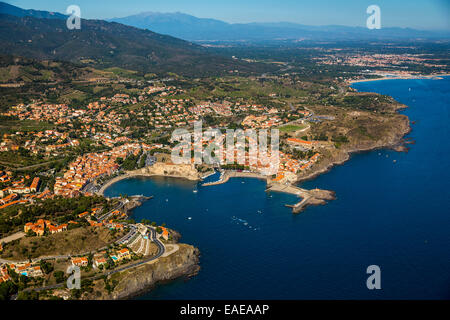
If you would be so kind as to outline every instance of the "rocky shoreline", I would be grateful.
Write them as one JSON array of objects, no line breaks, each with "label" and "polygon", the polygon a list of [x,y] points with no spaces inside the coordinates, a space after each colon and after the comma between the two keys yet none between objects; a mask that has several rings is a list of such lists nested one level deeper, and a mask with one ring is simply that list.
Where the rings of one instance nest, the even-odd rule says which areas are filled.
[{"label": "rocky shoreline", "polygon": [[[396,114],[403,118],[399,123],[398,130],[392,131],[385,139],[379,140],[363,145],[350,145],[346,149],[344,145],[341,150],[330,159],[326,159],[327,161],[317,163],[310,172],[298,176],[296,182],[292,186],[315,178],[320,175],[330,171],[335,166],[343,164],[350,159],[352,154],[373,151],[379,149],[390,148],[399,152],[404,152],[408,150],[405,146],[404,136],[408,134],[411,130],[410,122],[408,116]],[[102,186],[98,193],[102,195],[107,188],[121,180],[136,177],[154,177],[159,176],[186,179],[192,181],[201,181],[202,179],[193,166],[189,165],[178,165],[158,163],[157,165],[133,171],[130,171],[123,175],[113,178]],[[230,178],[235,177],[256,178],[265,180],[270,186],[270,179],[260,174],[251,172],[244,172],[226,171],[221,180],[204,184],[202,186],[211,186],[226,183]],[[396,110],[407,108],[405,105],[398,105]]]},{"label": "rocky shoreline", "polygon": [[[198,264],[200,254],[198,249],[190,245],[184,244],[177,244],[180,250],[150,263],[116,274],[113,279],[118,282],[113,291],[109,293],[104,293],[95,299],[110,300],[129,299],[149,291],[159,283],[164,283],[182,277],[190,277],[197,274],[200,269]],[[396,131],[391,131],[385,138],[362,145],[351,145],[340,150],[325,162],[320,163],[310,172],[298,177],[296,184],[311,179],[331,170],[334,166],[342,164],[349,160],[354,153],[366,152],[384,148],[391,148],[398,151],[404,151],[404,136],[412,130],[407,116],[402,116]],[[164,176],[189,179],[195,181],[201,180],[197,173],[195,174],[191,169],[165,165],[164,167],[154,169],[148,168],[140,169],[112,179],[102,187],[101,194],[109,186],[120,180],[138,176]],[[299,212],[309,205],[318,205],[323,204],[327,201],[335,199],[334,193],[326,190],[304,190],[308,194],[302,201],[292,207],[294,213]],[[253,173],[238,173],[231,174],[227,172],[223,180],[207,185],[213,185],[227,182],[232,177],[240,176],[266,179],[268,183],[267,178]],[[131,200],[128,212],[142,204],[142,198]],[[298,194],[298,190],[304,191],[292,185],[296,190],[290,191]],[[327,192],[318,195],[310,192]],[[287,192],[279,188],[274,191]]]},{"label": "rocky shoreline", "polygon": [[296,183],[299,183],[314,179],[315,178],[320,175],[330,171],[334,167],[342,164],[349,160],[350,160],[352,154],[374,151],[374,150],[390,148],[396,151],[401,152],[408,151],[404,146],[404,136],[411,132],[411,128],[408,116],[404,116],[403,121],[397,132],[392,132],[392,136],[383,141],[376,141],[375,143],[363,146],[352,146],[348,149],[344,149],[340,152],[336,158],[325,164],[320,165],[314,170],[302,176],[299,176]]},{"label": "rocky shoreline", "polygon": [[[174,230],[170,230],[172,240],[165,245],[170,246],[177,246],[178,250],[168,255],[164,255],[156,260],[149,262],[146,264],[113,275],[111,279],[119,280],[113,291],[109,293],[103,292],[100,297],[86,297],[87,299],[108,300],[123,300],[132,298],[138,296],[147,292],[160,283],[166,283],[179,278],[189,278],[196,275],[200,271],[199,261],[200,253],[199,249],[191,245],[180,243],[181,234]],[[141,206],[143,202],[151,199],[154,197],[137,196],[133,196],[125,209],[128,214],[137,207]]]},{"label": "rocky shoreline", "polygon": [[146,201],[153,199],[153,196],[150,196],[150,197],[138,195],[139,196],[133,196],[129,197],[130,199],[131,200],[124,205],[124,210],[126,214],[130,214],[135,208],[139,207]]},{"label": "rocky shoreline", "polygon": [[198,249],[190,245],[184,244],[178,244],[179,250],[165,257],[164,256],[155,261],[140,266],[120,273],[112,277],[113,280],[119,281],[111,293],[104,292],[100,297],[94,297],[100,300],[118,300],[129,299],[140,295],[150,290],[160,283],[164,283],[182,277],[190,278],[198,273],[200,269],[199,262],[200,253]]}]

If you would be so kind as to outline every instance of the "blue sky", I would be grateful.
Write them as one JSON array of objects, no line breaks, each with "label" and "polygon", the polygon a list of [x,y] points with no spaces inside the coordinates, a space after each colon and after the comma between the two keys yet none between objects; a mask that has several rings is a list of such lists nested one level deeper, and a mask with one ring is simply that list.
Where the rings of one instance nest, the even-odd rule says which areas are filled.
[{"label": "blue sky", "polygon": [[181,12],[204,18],[213,18],[233,23],[240,22],[278,22],[283,21],[311,25],[337,25],[364,26],[367,18],[366,9],[369,5],[375,4],[381,7],[382,21],[382,27],[409,27],[419,29],[443,29],[450,30],[450,0],[277,0],[228,0],[224,1],[212,0],[76,0],[5,0],[9,3],[27,9],[37,9],[42,10],[64,12],[69,5],[75,4],[80,6],[82,13],[82,17],[87,19],[121,17],[147,11],[160,12]]}]

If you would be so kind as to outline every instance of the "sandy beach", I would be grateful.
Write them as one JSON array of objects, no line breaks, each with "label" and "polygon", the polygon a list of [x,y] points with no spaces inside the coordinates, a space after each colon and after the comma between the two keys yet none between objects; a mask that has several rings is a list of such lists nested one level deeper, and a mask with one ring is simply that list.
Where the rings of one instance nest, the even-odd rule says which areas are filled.
[{"label": "sandy beach", "polygon": [[104,195],[104,191],[111,186],[116,183],[122,180],[137,177],[164,177],[177,178],[184,179],[192,181],[196,181],[188,178],[188,177],[180,175],[170,175],[156,174],[136,173],[127,173],[114,178],[106,182],[100,189],[97,193],[99,195]]},{"label": "sandy beach", "polygon": [[437,78],[445,76],[449,76],[450,74],[438,74],[434,75],[415,75],[403,76],[385,77],[369,79],[353,80],[346,81],[349,85],[354,83],[363,82],[377,81],[388,80],[395,80],[422,79],[428,79]]}]

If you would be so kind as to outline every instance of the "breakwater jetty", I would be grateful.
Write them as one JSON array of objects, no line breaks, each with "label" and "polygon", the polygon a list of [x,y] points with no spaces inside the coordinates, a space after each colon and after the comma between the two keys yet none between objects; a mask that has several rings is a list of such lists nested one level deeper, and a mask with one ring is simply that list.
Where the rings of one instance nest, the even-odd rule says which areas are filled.
[{"label": "breakwater jetty", "polygon": [[268,186],[265,192],[280,192],[292,194],[297,196],[302,199],[298,203],[293,205],[287,204],[284,206],[292,208],[292,213],[301,213],[308,205],[321,205],[325,204],[329,201],[335,199],[335,192],[327,190],[315,189],[309,190],[288,184],[273,183],[270,178],[261,174],[252,172],[224,171],[218,181],[201,184],[204,186],[213,186],[223,184],[228,182],[230,178],[255,178],[265,180]]},{"label": "breakwater jetty", "polygon": [[292,194],[302,198],[302,200],[296,204],[292,205],[286,205],[286,207],[292,208],[293,213],[299,213],[303,211],[307,206],[312,205],[324,205],[328,201],[336,199],[335,192],[327,190],[317,189],[308,190],[295,186],[275,183],[268,186],[266,190],[268,193],[269,191],[282,192]]},{"label": "breakwater jetty", "polygon": [[266,176],[262,175],[258,173],[249,172],[229,171],[223,171],[218,181],[211,182],[202,184],[202,186],[211,186],[223,184],[229,181],[230,178],[255,178],[264,180],[268,181]]}]

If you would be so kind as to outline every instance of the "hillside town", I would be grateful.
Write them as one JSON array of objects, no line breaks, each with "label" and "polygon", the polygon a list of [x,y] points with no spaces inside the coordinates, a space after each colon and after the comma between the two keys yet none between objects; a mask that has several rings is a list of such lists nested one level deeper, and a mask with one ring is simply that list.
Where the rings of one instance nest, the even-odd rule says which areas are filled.
[{"label": "hillside town", "polygon": [[[0,115],[8,121],[30,124],[1,134],[0,149],[0,212],[14,220],[14,224],[5,222],[0,243],[1,282],[20,279],[30,288],[58,281],[58,287],[62,282],[58,272],[70,265],[79,267],[86,271],[94,270],[97,275],[114,272],[122,267],[131,268],[145,261],[155,261],[166,252],[174,252],[172,231],[158,223],[136,223],[129,214],[140,200],[126,195],[115,198],[105,198],[102,193],[108,185],[124,177],[151,175],[152,167],[158,167],[155,174],[169,176],[178,169],[170,154],[183,144],[173,136],[174,130],[181,129],[191,133],[199,122],[203,125],[200,140],[194,136],[188,149],[181,148],[181,156],[187,149],[191,178],[207,176],[219,170],[222,179],[225,171],[242,177],[248,174],[264,178],[276,190],[293,194],[310,202],[294,208],[293,213],[310,203],[321,203],[332,198],[331,193],[317,197],[318,191],[313,195],[294,186],[300,176],[311,174],[345,143],[346,137],[320,128],[338,124],[337,117],[341,115],[333,109],[317,114],[318,100],[308,101],[301,96],[294,102],[279,88],[267,88],[257,99],[251,96],[245,98],[226,95],[219,98],[191,93],[188,81],[172,85],[154,79],[151,85],[130,81],[122,81],[129,87],[107,95],[100,95],[83,104],[55,103],[37,99],[12,106]],[[248,147],[259,140],[249,132],[278,130],[280,139],[278,161],[263,162],[258,153],[252,153]],[[231,163],[226,152],[226,133],[228,129],[244,131],[245,140],[236,142]],[[222,146],[224,151],[218,162],[206,163],[212,146]],[[74,238],[88,241],[82,245],[90,250],[69,249]],[[290,81],[286,75],[251,81],[269,81],[275,83]],[[221,132],[222,136],[207,136],[209,131]],[[52,266],[58,271],[51,271],[46,261],[53,261]],[[201,147],[200,153],[191,143],[198,143]],[[272,153],[269,143],[267,155],[270,160]],[[325,89],[336,93],[334,87]],[[237,158],[242,153],[244,161]]]},{"label": "hillside town", "polygon": [[[91,102],[83,108],[72,108],[65,104],[49,104],[42,101],[36,101],[27,105],[22,104],[13,106],[1,116],[22,120],[53,124],[53,129],[34,131],[17,131],[13,133],[3,133],[0,145],[0,155],[17,152],[37,163],[59,159],[70,153],[76,157],[49,183],[42,174],[33,177],[17,175],[11,177],[11,171],[0,172],[0,209],[16,205],[32,204],[36,201],[48,199],[54,196],[73,197],[92,194],[92,187],[99,178],[106,179],[110,176],[119,174],[122,162],[131,156],[145,159],[154,150],[164,150],[170,154],[171,147],[167,141],[162,143],[147,142],[152,133],[148,132],[137,138],[133,137],[130,125],[141,122],[156,130],[169,131],[175,128],[192,128],[195,122],[201,120],[206,116],[212,116],[218,120],[216,126],[220,128],[226,128],[231,118],[241,116],[241,129],[268,129],[279,128],[286,124],[294,122],[303,126],[308,120],[315,121],[311,111],[303,109],[291,110],[287,112],[274,107],[236,101],[196,101],[190,98],[174,99],[169,97],[187,93],[183,89],[159,84],[143,88],[132,96],[128,94],[120,93]],[[310,150],[328,146],[324,143],[319,144],[314,141],[303,141],[289,135],[282,137],[288,147],[280,153],[280,162],[275,181],[294,182],[299,171],[308,170],[320,157],[320,152],[303,159],[295,158],[290,150]],[[79,149],[89,141],[91,147],[106,148],[106,151],[77,154]],[[267,167],[252,161],[247,153],[245,167],[258,172]],[[268,97],[273,99],[278,96],[271,92]],[[123,106],[138,106],[136,107],[123,109]],[[203,146],[207,146],[208,142],[203,140]]]}]

